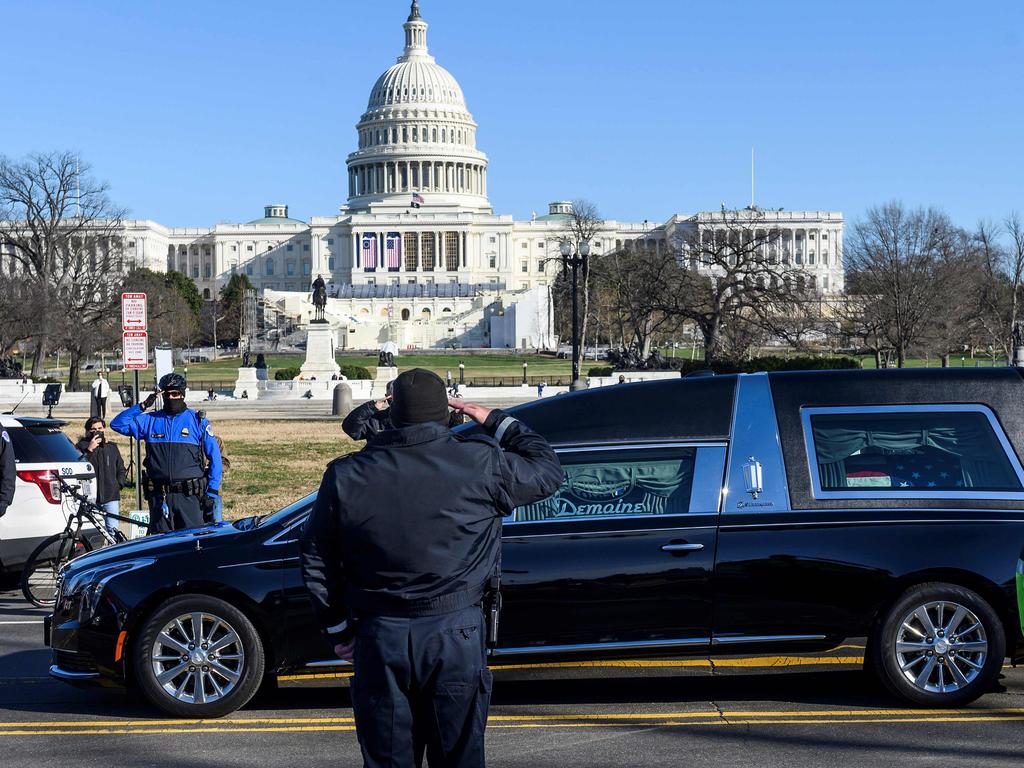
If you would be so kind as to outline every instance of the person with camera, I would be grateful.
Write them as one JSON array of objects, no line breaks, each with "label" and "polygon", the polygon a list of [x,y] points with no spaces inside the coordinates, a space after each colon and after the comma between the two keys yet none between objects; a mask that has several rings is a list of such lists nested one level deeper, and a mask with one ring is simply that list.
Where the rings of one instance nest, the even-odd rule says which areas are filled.
[{"label": "person with camera", "polygon": [[[412,369],[396,378],[389,412],[393,427],[371,437],[365,449],[333,461],[325,471],[316,502],[300,538],[303,576],[320,623],[339,657],[355,661],[351,692],[358,737],[366,767],[420,765],[425,750],[429,766],[484,766],[484,734],[492,680],[486,665],[487,634],[482,601],[496,592],[502,518],[519,506],[542,500],[556,491],[564,478],[556,455],[545,439],[504,412],[447,398],[445,382],[430,370]],[[453,433],[449,428],[449,407],[480,425],[482,434]],[[495,596],[488,605],[501,605]]]},{"label": "person with camera", "polygon": [[[142,402],[124,410],[109,425],[115,431],[146,443],[145,473],[143,487],[150,509],[150,533],[159,533],[203,526],[213,515],[222,480],[222,464],[220,450],[209,422],[187,407],[185,400],[187,382],[181,374],[171,373],[161,377],[157,389]],[[155,404],[157,396],[162,394],[164,401],[162,409],[151,414],[144,413]]]},{"label": "person with camera", "polygon": [[120,515],[120,490],[127,486],[127,471],[118,447],[105,438],[106,423],[100,417],[91,417],[85,423],[85,435],[76,443],[76,447],[93,466],[96,473],[97,482],[96,503],[104,510],[106,527],[112,530],[117,529],[119,521],[114,516]]}]

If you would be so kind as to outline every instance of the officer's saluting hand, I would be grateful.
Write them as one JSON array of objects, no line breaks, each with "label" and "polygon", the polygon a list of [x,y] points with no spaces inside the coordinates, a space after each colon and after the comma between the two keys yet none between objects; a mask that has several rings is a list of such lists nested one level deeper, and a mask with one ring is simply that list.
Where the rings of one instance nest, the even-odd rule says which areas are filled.
[{"label": "officer's saluting hand", "polygon": [[[355,656],[351,693],[365,766],[419,766],[425,749],[430,766],[484,766],[484,728],[492,683],[486,666],[483,597],[499,555],[501,519],[519,506],[535,502],[555,493],[563,478],[558,458],[546,440],[504,412],[448,398],[443,380],[430,371],[415,368],[396,378],[389,412],[393,427],[370,437],[365,449],[329,464],[301,539],[303,575],[324,630],[347,623],[344,632],[333,638],[339,657]],[[484,435],[455,434],[447,427],[450,406],[482,425]]]}]

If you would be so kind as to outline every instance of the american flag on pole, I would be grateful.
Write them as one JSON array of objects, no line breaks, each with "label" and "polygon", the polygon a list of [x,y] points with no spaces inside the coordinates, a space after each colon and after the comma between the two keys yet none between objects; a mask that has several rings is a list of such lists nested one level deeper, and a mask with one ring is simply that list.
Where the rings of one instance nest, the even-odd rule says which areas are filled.
[{"label": "american flag on pole", "polygon": [[375,272],[377,263],[377,238],[376,234],[364,234],[362,238],[361,256],[364,269],[367,272]]},{"label": "american flag on pole", "polygon": [[389,271],[395,272],[400,271],[401,265],[401,234],[397,232],[388,232],[386,239],[386,245],[385,250],[387,267]]},{"label": "american flag on pole", "polygon": [[412,197],[411,207],[416,208],[420,208],[425,202],[423,196],[418,193],[413,192]]}]

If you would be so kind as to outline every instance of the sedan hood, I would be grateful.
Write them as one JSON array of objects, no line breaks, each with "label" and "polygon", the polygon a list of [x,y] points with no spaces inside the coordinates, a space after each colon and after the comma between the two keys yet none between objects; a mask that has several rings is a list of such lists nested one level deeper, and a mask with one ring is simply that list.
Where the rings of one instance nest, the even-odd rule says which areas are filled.
[{"label": "sedan hood", "polygon": [[102,548],[75,559],[66,566],[64,574],[68,577],[77,571],[105,564],[142,557],[158,558],[162,556],[176,554],[188,549],[195,549],[221,543],[244,533],[230,523],[218,523],[206,527],[173,532],[140,538],[116,545]]}]

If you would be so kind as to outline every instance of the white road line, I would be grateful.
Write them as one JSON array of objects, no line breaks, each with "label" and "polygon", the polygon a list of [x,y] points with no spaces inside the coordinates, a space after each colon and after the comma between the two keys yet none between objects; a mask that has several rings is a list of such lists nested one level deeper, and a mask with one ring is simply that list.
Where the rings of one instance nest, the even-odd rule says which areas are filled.
[{"label": "white road line", "polygon": [[0,621],[0,625],[20,625],[43,624],[44,622],[41,618],[40,620],[22,621]]}]

